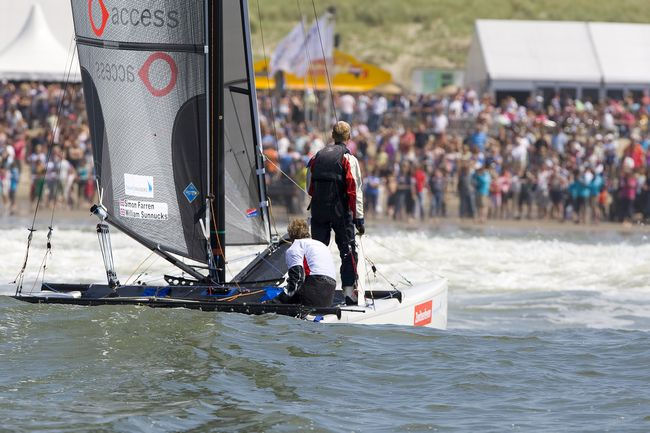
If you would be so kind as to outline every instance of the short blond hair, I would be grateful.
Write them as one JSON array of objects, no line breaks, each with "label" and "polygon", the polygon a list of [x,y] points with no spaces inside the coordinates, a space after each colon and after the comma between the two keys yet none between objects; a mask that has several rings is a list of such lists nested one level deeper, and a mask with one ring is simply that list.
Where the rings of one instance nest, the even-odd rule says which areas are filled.
[{"label": "short blond hair", "polygon": [[287,231],[291,240],[309,238],[310,236],[309,228],[306,220],[302,219],[297,219],[290,221]]},{"label": "short blond hair", "polygon": [[348,141],[350,138],[351,128],[349,124],[344,121],[339,121],[333,126],[332,137],[336,143],[340,143]]}]

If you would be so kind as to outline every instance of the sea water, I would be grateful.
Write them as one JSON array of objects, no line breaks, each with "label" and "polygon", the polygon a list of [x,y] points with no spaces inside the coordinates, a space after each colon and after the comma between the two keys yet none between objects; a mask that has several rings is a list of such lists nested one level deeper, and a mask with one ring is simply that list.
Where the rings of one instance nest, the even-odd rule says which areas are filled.
[{"label": "sea water", "polygon": [[[382,274],[396,285],[424,282],[438,274],[449,280],[449,322],[447,331],[397,326],[330,326],[271,315],[257,316],[124,306],[87,308],[74,306],[30,305],[0,296],[0,431],[121,431],[125,432],[208,431],[354,431],[358,432],[437,431],[463,432],[544,431],[551,432],[650,431],[650,247],[644,234],[623,235],[604,231],[532,233],[527,231],[461,230],[453,227],[442,230],[371,229],[363,241],[364,249]],[[52,256],[47,258],[46,280],[60,282],[92,282],[106,279],[92,226],[83,229],[61,228],[54,231]],[[126,237],[113,234],[115,257],[120,280],[157,282],[161,274],[174,270]],[[0,283],[12,282],[24,258],[27,233],[22,227],[0,230]],[[44,257],[45,232],[36,232],[23,291],[30,291]],[[246,264],[243,260],[229,264],[231,274]],[[249,250],[231,249],[231,257],[248,255]],[[3,285],[0,294],[10,295],[14,287]]]}]

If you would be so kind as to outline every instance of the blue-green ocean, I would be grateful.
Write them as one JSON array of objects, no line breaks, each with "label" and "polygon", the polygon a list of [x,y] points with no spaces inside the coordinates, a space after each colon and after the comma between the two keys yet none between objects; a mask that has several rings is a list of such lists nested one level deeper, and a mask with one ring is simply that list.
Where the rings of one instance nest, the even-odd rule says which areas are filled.
[{"label": "blue-green ocean", "polygon": [[[183,310],[156,310],[143,307],[78,307],[23,304],[4,296],[0,296],[0,431],[121,432],[290,432],[294,431],[335,432],[493,432],[516,431],[553,432],[650,432],[650,247],[645,236],[598,231],[539,233],[449,229],[440,231],[375,230],[365,237],[365,249],[383,273],[400,281],[424,282],[435,272],[449,280],[449,321],[447,331],[397,326],[326,325],[270,315],[257,317]],[[101,281],[105,277],[93,227],[84,230],[62,229],[55,232],[53,254],[47,263],[47,281]],[[153,281],[170,268],[123,236],[112,236],[120,279],[124,280],[146,259],[142,279]],[[0,229],[0,277],[3,283],[12,281],[24,257],[25,229]],[[35,281],[43,255],[44,233],[37,232],[26,281]],[[0,294],[12,294],[12,286],[1,286]]]}]

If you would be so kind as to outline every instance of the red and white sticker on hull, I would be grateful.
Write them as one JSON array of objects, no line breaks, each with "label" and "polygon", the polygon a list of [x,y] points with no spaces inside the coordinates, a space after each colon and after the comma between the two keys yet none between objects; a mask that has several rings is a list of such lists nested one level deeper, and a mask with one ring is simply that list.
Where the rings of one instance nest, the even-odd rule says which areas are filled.
[{"label": "red and white sticker on hull", "polygon": [[430,300],[423,303],[416,305],[414,309],[414,326],[426,326],[432,322],[433,302],[434,301]]}]

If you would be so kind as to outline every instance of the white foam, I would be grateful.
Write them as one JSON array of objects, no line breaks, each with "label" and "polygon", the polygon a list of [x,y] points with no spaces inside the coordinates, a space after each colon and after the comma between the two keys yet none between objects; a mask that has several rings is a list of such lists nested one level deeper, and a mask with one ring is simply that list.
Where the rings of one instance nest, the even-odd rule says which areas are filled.
[{"label": "white foam", "polygon": [[[415,283],[424,282],[434,273],[445,276],[450,282],[450,327],[474,327],[516,322],[518,310],[527,312],[518,319],[532,323],[542,321],[556,326],[639,327],[639,319],[650,318],[650,268],[646,263],[650,253],[650,245],[622,242],[605,244],[520,238],[502,239],[490,236],[476,236],[433,235],[423,232],[392,232],[386,235],[365,237],[363,242],[366,253],[377,265],[380,272],[396,282],[403,281],[400,274]],[[53,256],[47,270],[46,280],[60,282],[102,282],[106,278],[94,231],[58,230],[53,240]],[[0,282],[7,283],[14,278],[24,258],[26,233],[23,229],[0,230],[0,251],[4,252],[0,265]],[[131,239],[119,233],[113,233],[112,237],[118,276],[123,283],[150,253]],[[34,281],[44,253],[46,232],[36,232],[25,281]],[[164,273],[178,274],[177,269],[155,256],[145,262],[143,269],[154,263],[141,280],[156,283]],[[250,248],[230,248],[230,257],[242,256],[255,251]],[[247,263],[243,260],[229,265],[229,274],[234,274]],[[0,285],[0,295],[13,293],[14,287]],[[374,284],[387,286],[379,277]],[[332,241],[332,252],[337,255]]]}]

